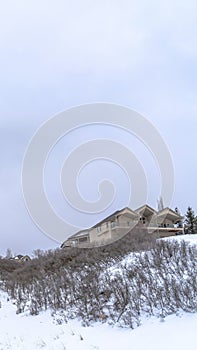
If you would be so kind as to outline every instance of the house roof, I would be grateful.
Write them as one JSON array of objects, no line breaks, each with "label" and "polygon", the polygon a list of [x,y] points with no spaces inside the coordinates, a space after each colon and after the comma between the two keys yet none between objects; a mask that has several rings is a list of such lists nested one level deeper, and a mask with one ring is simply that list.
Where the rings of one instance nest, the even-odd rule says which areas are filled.
[{"label": "house roof", "polygon": [[134,211],[127,207],[124,208],[116,211],[101,221],[96,224],[92,227],[90,228],[94,228],[97,227],[106,222],[110,220],[112,220],[116,218],[116,217],[124,214],[125,215],[131,217],[137,217],[137,215]]},{"label": "house roof", "polygon": [[118,210],[111,214],[110,215],[99,222],[97,223],[93,226],[87,229],[79,231],[73,235],[68,238],[68,240],[81,236],[85,236],[89,234],[89,230],[97,227],[108,221],[115,219],[116,217],[121,215],[125,215],[132,218],[137,217],[137,215],[134,211],[127,207],[124,208],[120,210]]},{"label": "house roof", "polygon": [[155,214],[157,214],[157,211],[148,205],[146,204],[136,209],[135,212],[144,214],[145,216],[149,216]]},{"label": "house roof", "polygon": [[89,229],[83,229],[85,230],[81,230],[77,232],[71,236],[70,235],[69,239],[72,238],[76,237],[77,235],[77,237],[80,236],[85,236],[89,233]]},{"label": "house roof", "polygon": [[23,257],[23,255],[19,254],[15,256],[15,259],[22,259]]},{"label": "house roof", "polygon": [[31,259],[28,255],[24,255],[21,259],[22,260],[31,260]]},{"label": "house roof", "polygon": [[167,207],[163,209],[158,212],[157,215],[158,217],[162,217],[164,216],[169,218],[170,219],[176,219],[178,220],[183,218],[183,217],[173,210],[171,208]]}]

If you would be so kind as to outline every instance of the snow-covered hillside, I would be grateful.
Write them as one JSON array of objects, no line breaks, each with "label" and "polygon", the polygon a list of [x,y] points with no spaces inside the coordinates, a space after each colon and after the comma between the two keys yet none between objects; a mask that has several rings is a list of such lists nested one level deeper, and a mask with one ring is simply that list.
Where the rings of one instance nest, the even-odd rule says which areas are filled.
[{"label": "snow-covered hillside", "polygon": [[[75,320],[71,320],[66,323],[61,323],[61,316],[56,315],[52,318],[50,310],[41,313],[36,316],[30,316],[28,311],[16,315],[16,307],[5,292],[0,292],[0,300],[1,304],[0,313],[0,350],[12,349],[31,350],[42,349],[53,350],[110,350],[108,349],[118,350],[122,349],[127,350],[145,350],[143,349],[152,350],[184,350],[187,348],[196,349],[196,335],[197,313],[187,313],[180,311],[175,315],[168,316],[164,319],[152,317],[148,318],[144,316],[141,320],[141,325],[133,330],[129,328],[123,328],[100,323],[95,323],[89,327],[83,327],[80,321]],[[197,244],[197,235],[189,235],[168,239],[173,240],[180,240],[184,239],[192,244]],[[132,254],[129,260],[132,261]]]},{"label": "snow-covered hillside", "polygon": [[108,349],[118,350],[122,349],[127,350],[135,349],[136,350],[167,350],[184,350],[187,348],[196,349],[196,334],[197,314],[184,314],[168,316],[164,321],[154,318],[144,321],[141,326],[133,330],[114,327],[108,325],[96,324],[92,327],[82,327],[79,321],[70,321],[66,324],[57,325],[54,321],[49,312],[44,312],[37,316],[30,316],[25,314],[16,315],[16,308],[9,300],[8,302],[6,293],[1,293],[2,308],[0,310],[0,350],[4,350],[8,349],[15,350],[34,350],[38,349],[55,350],[110,350]]},{"label": "snow-covered hillside", "polygon": [[164,238],[164,240],[175,240],[179,241],[179,242],[183,240],[191,244],[193,244],[197,245],[197,234],[187,234],[188,235],[171,236],[173,237]]}]

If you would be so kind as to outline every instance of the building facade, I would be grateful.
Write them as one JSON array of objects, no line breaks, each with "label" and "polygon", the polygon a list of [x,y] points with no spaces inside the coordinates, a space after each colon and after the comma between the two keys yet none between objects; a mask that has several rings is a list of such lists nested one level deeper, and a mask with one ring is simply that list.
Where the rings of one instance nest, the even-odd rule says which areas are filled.
[{"label": "building facade", "polygon": [[110,243],[121,238],[130,231],[138,224],[143,228],[146,228],[148,234],[157,233],[158,238],[166,237],[184,233],[183,224],[183,217],[173,210],[169,208],[167,208],[157,211],[152,208],[148,205],[145,205],[133,211],[133,210],[127,207],[114,213],[92,227],[88,229],[80,231],[70,237],[63,243],[61,247],[79,246],[84,247],[101,245]]}]

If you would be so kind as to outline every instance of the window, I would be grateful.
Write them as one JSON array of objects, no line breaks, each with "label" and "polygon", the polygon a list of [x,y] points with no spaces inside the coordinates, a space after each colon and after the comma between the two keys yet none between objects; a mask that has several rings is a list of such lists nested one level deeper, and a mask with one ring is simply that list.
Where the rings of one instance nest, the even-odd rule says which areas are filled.
[{"label": "window", "polygon": [[112,221],[111,224],[111,226],[112,228],[116,226],[116,221]]},{"label": "window", "polygon": [[112,222],[111,220],[111,228],[113,228],[120,225],[119,224],[117,217],[116,220],[115,218]]},{"label": "window", "polygon": [[98,225],[97,230],[98,233],[101,232],[101,226],[99,226]]},{"label": "window", "polygon": [[144,217],[140,217],[140,221],[144,224],[146,224],[146,218]]},{"label": "window", "polygon": [[86,237],[88,236],[79,238],[79,242],[87,242],[88,238]]}]

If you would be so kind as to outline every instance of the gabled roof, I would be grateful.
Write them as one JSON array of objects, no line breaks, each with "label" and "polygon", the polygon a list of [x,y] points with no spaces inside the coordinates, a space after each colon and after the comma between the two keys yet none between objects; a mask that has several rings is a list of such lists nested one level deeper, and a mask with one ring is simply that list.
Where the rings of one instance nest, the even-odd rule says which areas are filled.
[{"label": "gabled roof", "polygon": [[19,254],[15,256],[15,259],[22,259],[23,257],[23,255]]},{"label": "gabled roof", "polygon": [[127,207],[124,208],[116,211],[93,226],[87,229],[79,231],[68,238],[68,240],[89,234],[89,230],[90,230],[99,226],[108,221],[113,220],[118,216],[123,215],[135,218],[137,218],[137,213],[129,208]]},{"label": "gabled roof", "polygon": [[32,259],[27,255],[23,255],[25,256],[22,256],[21,260],[25,261],[30,260]]},{"label": "gabled roof", "polygon": [[140,207],[135,210],[136,213],[146,215],[144,216],[149,216],[155,214],[157,214],[157,211],[148,205],[146,204]]},{"label": "gabled roof", "polygon": [[89,229],[83,229],[85,230],[81,230],[77,232],[68,238],[71,239],[69,238],[74,238],[76,235],[76,237],[80,236],[84,236],[88,234],[89,234]]},{"label": "gabled roof", "polygon": [[134,211],[127,207],[124,208],[116,211],[101,221],[96,224],[92,227],[90,228],[94,228],[99,226],[104,223],[108,221],[113,220],[118,216],[123,215],[135,217],[137,217],[136,213]]},{"label": "gabled roof", "polygon": [[173,210],[171,208],[167,207],[161,210],[157,213],[158,217],[167,216],[171,218],[172,219],[176,219],[178,220],[183,218],[183,217]]}]

